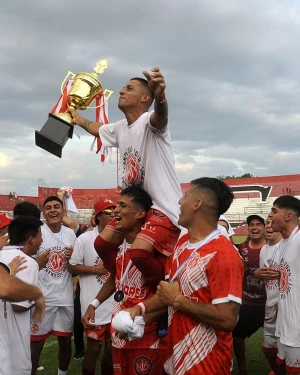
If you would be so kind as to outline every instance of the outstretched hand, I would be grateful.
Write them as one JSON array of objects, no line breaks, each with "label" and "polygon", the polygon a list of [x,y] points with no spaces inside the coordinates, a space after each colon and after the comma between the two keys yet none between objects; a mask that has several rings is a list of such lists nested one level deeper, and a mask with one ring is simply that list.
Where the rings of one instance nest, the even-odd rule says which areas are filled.
[{"label": "outstretched hand", "polygon": [[286,188],[282,188],[282,192],[284,196],[285,195],[295,196],[295,191],[288,187],[284,187]]},{"label": "outstretched hand", "polygon": [[159,67],[155,67],[151,69],[151,73],[148,72],[144,70],[143,73],[146,78],[147,79],[149,88],[153,91],[155,99],[155,100],[160,102],[165,100],[165,92],[166,84],[163,76],[160,71]]}]

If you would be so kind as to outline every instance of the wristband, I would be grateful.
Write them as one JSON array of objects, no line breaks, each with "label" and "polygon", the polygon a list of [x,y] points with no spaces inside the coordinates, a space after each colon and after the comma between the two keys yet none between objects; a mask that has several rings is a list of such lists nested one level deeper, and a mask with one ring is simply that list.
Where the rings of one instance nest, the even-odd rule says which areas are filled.
[{"label": "wristband", "polygon": [[176,294],[172,300],[171,304],[174,308],[174,305],[173,305],[175,301],[176,298],[181,295],[181,293],[177,293],[179,294]]},{"label": "wristband", "polygon": [[143,302],[141,302],[136,305],[139,306],[141,308],[142,314],[143,316],[146,312],[146,307]]},{"label": "wristband", "polygon": [[95,299],[89,304],[92,305],[96,310],[101,304],[98,299]]}]

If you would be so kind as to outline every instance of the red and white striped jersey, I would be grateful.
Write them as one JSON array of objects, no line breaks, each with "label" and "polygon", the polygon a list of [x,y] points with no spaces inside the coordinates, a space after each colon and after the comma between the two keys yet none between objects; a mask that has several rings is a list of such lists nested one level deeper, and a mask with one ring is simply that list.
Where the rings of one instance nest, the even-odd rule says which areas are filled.
[{"label": "red and white striped jersey", "polygon": [[[231,333],[215,330],[210,326],[195,320],[179,310],[169,306],[169,338],[170,342],[168,359],[165,364],[165,369],[168,374],[184,375],[213,374],[232,374],[232,337]],[[243,263],[238,253],[231,243],[224,236],[220,235],[196,251],[190,258],[177,278],[184,296],[200,304],[211,304],[215,305],[232,301],[241,304],[243,272]],[[178,241],[173,258],[170,274],[170,279],[196,248],[200,247],[201,243],[189,243],[189,238],[186,234]]]},{"label": "red and white striped jersey", "polygon": [[[115,277],[116,283],[116,290],[122,290],[124,294],[124,299],[120,302],[114,301],[113,308],[112,319],[120,310],[132,307],[141,302],[149,298],[154,294],[151,289],[147,284],[141,272],[132,263],[128,272],[121,285],[120,282],[125,271],[131,259],[129,251],[131,245],[124,240],[123,244],[119,248],[116,260],[116,273]],[[159,338],[157,331],[158,322],[153,322],[153,323],[145,327],[144,335],[142,338],[129,341],[122,340],[116,335],[116,331],[112,328],[112,345],[117,348],[124,349],[136,348],[153,349],[164,349],[166,346],[166,338]]]}]

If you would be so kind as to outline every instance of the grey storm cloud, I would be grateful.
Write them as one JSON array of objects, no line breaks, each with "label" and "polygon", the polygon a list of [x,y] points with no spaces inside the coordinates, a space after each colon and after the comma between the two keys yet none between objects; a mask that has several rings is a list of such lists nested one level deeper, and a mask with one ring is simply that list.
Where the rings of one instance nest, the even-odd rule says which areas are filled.
[{"label": "grey storm cloud", "polygon": [[[34,131],[41,128],[60,94],[60,85],[67,72],[91,71],[97,60],[106,58],[110,66],[100,78],[104,87],[115,91],[109,102],[109,115],[111,122],[120,119],[123,114],[117,109],[118,91],[129,78],[141,75],[142,70],[159,65],[166,79],[170,114],[170,126],[177,170],[181,181],[185,182],[199,176],[236,175],[248,172],[259,176],[298,173],[298,156],[299,100],[300,88],[299,84],[300,68],[298,61],[300,29],[299,18],[300,4],[295,1],[259,1],[173,0],[142,2],[137,0],[104,2],[68,0],[40,1],[28,0],[24,2],[7,2],[2,5],[0,20],[1,39],[0,72],[1,81],[0,194],[13,190],[21,194],[36,194],[37,179],[41,177],[51,186],[96,187],[114,187],[117,183],[117,168],[115,163],[100,165],[98,156],[89,151],[92,138],[79,129],[80,140],[75,137],[65,146],[61,160],[36,147],[34,143]],[[81,114],[90,119],[94,118],[93,110],[87,110]]]}]

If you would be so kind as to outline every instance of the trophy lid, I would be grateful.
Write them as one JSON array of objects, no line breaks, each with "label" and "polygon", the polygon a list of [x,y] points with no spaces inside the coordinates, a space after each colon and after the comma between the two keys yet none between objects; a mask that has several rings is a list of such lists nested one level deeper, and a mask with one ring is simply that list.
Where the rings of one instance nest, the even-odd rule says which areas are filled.
[{"label": "trophy lid", "polygon": [[95,87],[100,87],[102,88],[101,84],[96,73],[93,73],[81,72],[77,74],[76,74],[73,79],[75,80],[78,79],[85,81],[86,81],[91,84],[91,86]]}]

